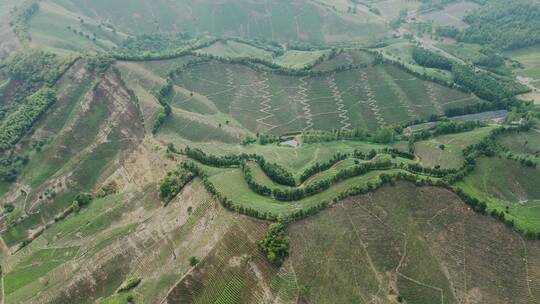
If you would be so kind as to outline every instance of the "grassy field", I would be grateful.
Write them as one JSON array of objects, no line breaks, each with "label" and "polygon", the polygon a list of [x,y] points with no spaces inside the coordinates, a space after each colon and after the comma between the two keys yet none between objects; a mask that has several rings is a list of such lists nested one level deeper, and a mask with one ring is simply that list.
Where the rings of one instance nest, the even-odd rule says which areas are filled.
[{"label": "grassy field", "polygon": [[438,47],[454,56],[463,60],[470,63],[476,62],[487,57],[484,54],[480,53],[482,46],[476,44],[460,43],[456,44],[452,44],[440,43],[442,44],[437,44],[437,48]]},{"label": "grassy field", "polygon": [[10,54],[20,48],[20,43],[13,31],[10,25],[10,17],[13,7],[17,5],[19,1],[13,0],[7,0],[0,3],[0,40],[2,43],[0,46],[0,59],[4,59]]},{"label": "grassy field", "polygon": [[[485,127],[473,131],[456,134],[439,136],[428,140],[416,142],[414,145],[415,153],[424,166],[432,167],[439,164],[442,168],[459,168],[463,163],[463,157],[462,150],[468,146],[478,142],[488,135],[493,128],[491,127]],[[444,145],[444,149],[441,149],[441,145]]]},{"label": "grassy field", "polygon": [[[98,26],[97,22],[87,18],[84,24],[80,22],[76,15],[54,2],[45,2],[40,3],[40,8],[37,14],[31,19],[30,28],[30,33],[32,37],[32,44],[36,46],[50,48],[58,52],[73,51],[82,49],[91,50],[101,50],[108,49],[116,45],[122,38],[118,35],[114,35],[111,31]],[[76,33],[66,27],[69,27],[77,31]],[[94,32],[97,39],[93,42]]]},{"label": "grassy field", "polygon": [[[530,78],[534,82],[538,82],[540,79],[540,47],[536,46],[525,48],[510,51],[505,53],[505,55],[509,56],[511,59],[516,60],[524,65],[524,69],[517,69],[513,71],[520,76]],[[540,85],[536,85],[536,87],[540,87]]]},{"label": "grassy field", "polygon": [[458,183],[458,186],[473,195],[488,202],[488,208],[509,212],[505,215],[514,220],[516,225],[520,228],[536,232],[540,231],[540,188],[537,187],[537,181],[540,176],[540,169],[525,167],[514,161],[498,158],[483,158],[478,161],[476,169],[460,183]]},{"label": "grassy field", "polygon": [[502,136],[498,139],[499,143],[514,153],[521,154],[529,154],[538,155],[540,148],[540,132],[534,130],[530,130],[532,131],[507,134]]},{"label": "grassy field", "polygon": [[307,65],[310,65],[323,56],[329,54],[329,50],[315,51],[301,51],[291,50],[287,51],[281,56],[274,58],[271,52],[247,44],[229,40],[219,41],[205,48],[199,50],[196,52],[203,54],[210,54],[216,56],[228,58],[255,58],[272,62],[277,64],[286,68],[300,69]]},{"label": "grassy field", "polygon": [[329,51],[296,51],[292,50],[285,53],[285,54],[275,59],[276,63],[285,67],[299,69],[303,68],[304,66],[308,66],[324,55],[328,55]]},{"label": "grassy field", "polygon": [[360,50],[354,49],[343,49],[343,52],[341,52],[331,59],[327,59],[313,67],[313,71],[326,71],[334,69],[338,67],[347,66],[351,64],[354,65],[368,65],[372,63],[374,58],[372,54]]},{"label": "grassy field", "polygon": [[5,280],[4,291],[6,295],[8,295],[25,285],[41,277],[55,267],[74,257],[78,249],[77,247],[69,247],[65,248],[60,248],[44,249],[36,252],[32,255],[21,261],[15,269],[4,277]]},{"label": "grassy field", "polygon": [[206,54],[210,54],[216,56],[222,57],[237,58],[247,57],[254,58],[258,58],[266,60],[271,61],[273,60],[272,53],[255,47],[244,43],[240,43],[235,41],[220,41],[215,43],[208,47],[198,50],[199,53]]},{"label": "grassy field", "polygon": [[421,74],[425,74],[442,80],[448,82],[452,82],[452,76],[451,72],[444,70],[432,68],[427,68],[420,66],[413,60],[412,55],[412,51],[416,46],[408,41],[399,41],[390,45],[380,49],[385,57],[393,61],[399,62],[405,66],[406,68]]},{"label": "grassy field", "polygon": [[[330,189],[298,201],[288,202],[277,201],[271,198],[259,195],[251,191],[244,179],[243,175],[239,169],[228,169],[214,175],[212,175],[210,179],[222,194],[232,199],[236,205],[257,210],[262,213],[267,212],[277,216],[290,214],[301,209],[307,210],[308,208],[316,206],[324,201],[329,201],[334,198],[336,194],[346,190],[354,185],[365,184],[370,181],[374,181],[379,178],[381,172],[373,171],[362,176],[351,178],[337,184]],[[390,173],[394,171],[383,171]]]}]

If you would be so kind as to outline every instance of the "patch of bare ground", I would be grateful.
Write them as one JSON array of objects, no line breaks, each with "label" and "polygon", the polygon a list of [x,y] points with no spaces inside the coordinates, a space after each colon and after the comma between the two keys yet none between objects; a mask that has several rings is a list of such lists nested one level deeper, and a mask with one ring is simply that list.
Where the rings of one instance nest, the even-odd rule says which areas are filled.
[{"label": "patch of bare ground", "polygon": [[117,181],[121,193],[130,189],[134,189],[141,191],[146,188],[152,186],[157,190],[156,182],[162,178],[167,172],[176,169],[177,161],[166,157],[162,145],[152,138],[146,137],[143,142],[133,149],[129,155],[119,163],[117,169],[108,179]]},{"label": "patch of bare ground", "polygon": [[531,101],[535,104],[540,104],[540,90],[538,89],[535,90],[535,91],[524,94],[519,95],[517,96],[520,100],[527,101]]}]

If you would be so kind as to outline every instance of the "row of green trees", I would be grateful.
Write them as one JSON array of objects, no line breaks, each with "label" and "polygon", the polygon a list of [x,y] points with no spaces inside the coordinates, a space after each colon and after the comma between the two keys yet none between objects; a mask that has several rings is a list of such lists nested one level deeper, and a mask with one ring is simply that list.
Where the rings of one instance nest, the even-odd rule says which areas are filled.
[{"label": "row of green trees", "polygon": [[173,51],[186,46],[190,41],[191,38],[189,33],[178,33],[170,34],[152,33],[139,35],[135,37],[128,37],[121,42],[118,49],[123,52],[139,53],[143,53],[147,52],[152,53],[163,53]]},{"label": "row of green trees", "polygon": [[[281,201],[292,201],[302,199],[328,189],[333,185],[349,178],[365,174],[370,171],[377,170],[386,170],[395,167],[415,173],[437,177],[442,177],[455,171],[438,168],[425,168],[419,165],[407,166],[403,163],[395,164],[388,158],[379,159],[371,162],[361,163],[357,162],[354,166],[340,170],[333,176],[308,184],[301,188],[272,188],[257,182],[254,177],[253,173],[248,161],[254,161],[259,164],[264,173],[272,180],[277,183],[291,187],[297,186],[294,175],[282,167],[274,163],[269,163],[261,156],[253,154],[248,154],[217,156],[205,154],[201,149],[187,147],[183,152],[189,157],[206,165],[217,167],[240,167],[244,175],[244,179],[252,191],[264,196],[269,196]],[[300,177],[300,182],[304,182],[312,176],[328,169],[338,162],[351,156],[346,153],[336,153],[328,161],[321,163],[317,163],[303,171]],[[414,158],[414,155],[391,148],[380,149],[379,153],[383,153],[401,157]],[[373,150],[366,154],[359,151],[355,151],[354,156],[367,160],[372,159],[377,155],[377,151]]]},{"label": "row of green trees", "polygon": [[200,178],[207,192],[211,194],[217,201],[221,203],[223,207],[231,211],[237,212],[242,214],[260,219],[275,221],[278,219],[276,215],[266,212],[261,212],[255,209],[236,205],[232,200],[221,194],[210,180],[208,174],[199,166],[192,162],[183,162],[181,165],[182,168],[191,172],[197,177]]},{"label": "row of green trees", "polygon": [[17,53],[9,58],[6,62],[3,68],[13,85],[10,94],[2,97],[16,103],[21,101],[26,97],[34,93],[44,85],[53,86],[56,82],[73,63],[76,60],[62,60],[56,55],[45,51],[32,49],[28,49]]},{"label": "row of green trees", "polygon": [[444,177],[445,181],[451,184],[461,180],[469,173],[474,170],[476,163],[476,159],[481,156],[494,156],[500,150],[500,146],[495,142],[498,136],[515,128],[516,127],[500,127],[493,130],[485,137],[479,142],[468,146],[463,150],[464,162],[462,166],[454,173],[448,175]]},{"label": "row of green trees", "polygon": [[[278,57],[284,55],[284,49],[279,42],[266,40],[264,37],[254,38],[250,39],[243,37],[233,37],[222,40],[226,43],[228,41],[234,41],[240,43],[247,44],[257,48],[271,52],[273,57]],[[290,46],[287,47],[290,49]]]},{"label": "row of green trees", "polygon": [[[321,201],[321,203],[306,210],[301,209],[288,216],[281,217],[281,222],[286,222],[301,219],[313,215],[326,208],[334,202],[339,201],[351,196],[365,194],[374,191],[383,185],[401,180],[412,182],[419,186],[429,185],[434,186],[444,187],[454,192],[460,196],[464,202],[477,212],[483,214],[487,214],[487,204],[465,193],[459,188],[450,186],[450,183],[445,179],[433,179],[412,173],[400,171],[393,173],[381,173],[378,179],[366,182],[366,183],[353,186],[345,190],[340,193],[330,201]],[[262,219],[277,220],[277,217],[268,213],[262,213],[254,209],[236,206],[231,200],[221,195],[209,180],[207,174],[193,162],[185,162],[181,166],[189,171],[194,172],[196,176],[201,177],[207,190],[223,204],[227,208],[237,212]],[[501,214],[493,210],[492,215],[506,222],[509,226],[513,226],[513,220],[505,220],[504,213],[501,218]],[[533,238],[538,235],[525,231],[518,231],[529,237]],[[499,131],[493,133],[503,132],[505,131]],[[477,148],[480,150],[487,148]]]},{"label": "row of green trees", "polygon": [[[305,210],[301,209],[287,216],[281,216],[280,221],[286,222],[303,218],[314,214],[324,209],[333,203],[351,196],[363,194],[373,191],[387,183],[393,183],[399,180],[403,180],[413,182],[418,186],[428,185],[445,187],[459,195],[465,203],[469,205],[474,210],[482,214],[487,214],[487,203],[471,196],[460,189],[451,185],[462,178],[468,172],[474,169],[476,158],[483,155],[492,156],[496,154],[498,148],[495,140],[497,136],[506,132],[512,132],[522,127],[502,127],[493,130],[485,139],[478,143],[467,147],[464,152],[465,162],[459,170],[437,171],[432,170],[428,172],[425,168],[413,167],[402,163],[397,167],[411,172],[399,171],[392,173],[380,173],[379,179],[370,181],[364,184],[355,185],[340,193],[330,201],[322,201],[317,205]],[[277,220],[276,216],[266,212],[262,213],[254,209],[237,206],[229,199],[221,195],[215,188],[204,171],[194,163],[191,162],[182,164],[184,168],[188,168],[198,176],[202,176],[203,182],[208,191],[214,195],[225,207],[237,212],[262,219]],[[492,209],[491,214],[511,227],[514,226],[514,221],[506,217],[504,213]],[[517,231],[529,238],[533,238],[540,237],[540,235],[529,231],[524,231],[514,227]],[[444,175],[443,178],[435,179],[419,175],[420,170],[422,174],[440,175]],[[356,169],[349,168],[349,172],[343,173],[342,177],[353,175]]]},{"label": "row of green trees", "polygon": [[326,142],[345,139],[354,140],[367,140],[372,137],[366,129],[353,128],[355,129],[349,130],[335,129],[330,131],[316,130],[309,130],[303,131],[301,136],[302,142],[307,143],[311,143]]},{"label": "row of green trees", "polygon": [[[341,65],[328,70],[315,71],[311,69],[324,61],[330,60],[340,54],[344,50],[335,48],[331,49],[329,53],[325,54],[309,64],[300,69],[287,68],[267,59],[247,57],[236,58],[224,57],[195,51],[219,42],[225,43],[229,40],[238,41],[244,43],[248,43],[240,38],[223,39],[215,38],[195,39],[187,41],[178,42],[166,42],[168,36],[158,35],[144,35],[137,38],[132,38],[126,42],[126,46],[113,54],[113,57],[119,60],[133,61],[165,60],[188,56],[193,56],[204,59],[211,60],[215,60],[224,63],[245,65],[257,71],[263,71],[294,76],[320,76],[335,72],[367,67],[364,63],[355,65],[353,64]],[[281,53],[280,49],[271,46],[272,53]],[[259,46],[256,42],[250,41],[248,44]],[[174,49],[170,49],[171,45],[179,45]],[[177,68],[176,73],[180,72]]]},{"label": "row of green trees", "polygon": [[289,186],[295,186],[296,182],[293,174],[288,171],[279,165],[275,163],[271,163],[265,160],[265,158],[259,155],[252,154],[247,156],[251,159],[255,159],[258,163],[261,168],[268,177],[273,181],[279,184]]},{"label": "row of green trees", "polygon": [[[1,98],[6,100],[5,105],[0,110],[0,151],[4,154],[0,158],[0,180],[8,182],[14,182],[20,169],[29,162],[28,152],[24,151],[14,151],[13,147],[31,128],[39,118],[56,100],[54,90],[47,87],[52,87],[70,66],[76,61],[77,56],[66,60],[60,60],[56,55],[43,51],[31,49],[27,49],[17,53],[4,62],[0,68],[10,79],[10,90],[5,92]],[[41,149],[42,143],[34,147],[36,150]]]},{"label": "row of green trees", "polygon": [[415,47],[412,52],[412,56],[415,62],[420,65],[425,67],[432,68],[436,68],[446,70],[452,70],[452,61],[447,58],[443,56],[420,47]]},{"label": "row of green trees", "polygon": [[278,142],[280,141],[280,137],[275,135],[262,133],[257,133],[257,141],[260,145],[264,145]]},{"label": "row of green trees", "polygon": [[377,155],[377,151],[374,149],[368,150],[370,151],[366,153],[358,149],[355,149],[353,152],[353,156],[358,159],[366,160],[370,160],[374,158]]},{"label": "row of green trees", "polygon": [[249,135],[242,139],[241,144],[242,145],[246,146],[248,145],[257,143],[261,145],[264,145],[281,142],[283,138],[288,135],[279,136],[271,134],[257,132],[256,137],[251,136]]},{"label": "row of green trees", "polygon": [[[515,221],[508,216],[508,207],[506,207],[506,210],[502,210],[492,209],[489,214],[496,219],[506,224],[506,226],[515,230],[515,231],[529,239],[535,239],[540,240],[540,233],[527,230],[520,228],[515,226]],[[468,205],[475,211],[479,213],[484,215],[488,214],[488,208],[486,201],[479,200],[478,198],[472,196],[464,191],[458,187],[447,187],[455,193]]]},{"label": "row of green trees", "polygon": [[10,24],[13,28],[14,33],[20,41],[24,43],[30,41],[31,39],[29,31],[29,26],[31,18],[39,11],[39,3],[35,0],[26,0],[14,11],[14,15]]},{"label": "row of green trees", "polygon": [[[390,154],[393,158],[398,157],[404,158],[406,159],[413,160],[415,157],[414,153],[411,153],[406,151],[402,151],[396,148],[384,147],[386,148],[379,149],[379,151],[378,153]],[[371,152],[375,150],[372,150],[368,156],[373,155],[373,152]],[[370,160],[372,158],[371,156]]]},{"label": "row of green trees", "polygon": [[436,166],[431,168],[429,167],[424,167],[417,163],[409,163],[411,164],[407,164],[406,168],[408,171],[424,175],[428,175],[436,177],[441,178],[450,174],[453,174],[457,172],[457,169],[448,169],[440,168],[440,166]]},{"label": "row of green trees", "polygon": [[255,181],[248,165],[242,167],[243,172],[247,173],[244,177],[251,190],[261,195],[270,196],[279,201],[296,201],[321,192],[342,181],[353,177],[363,175],[374,170],[386,170],[395,166],[389,159],[358,164],[338,171],[334,176],[306,184],[304,187],[294,188],[271,188],[260,184]]},{"label": "row of green trees", "polygon": [[91,71],[96,72],[101,74],[105,73],[108,69],[114,62],[114,58],[107,54],[98,53],[100,54],[90,55],[85,55],[83,58],[85,64],[87,68]]},{"label": "row of green trees", "polygon": [[496,103],[502,103],[508,100],[512,95],[504,90],[504,89],[497,80],[490,76],[487,72],[476,70],[468,66],[458,64],[454,64],[452,68],[453,79],[458,84],[468,88],[480,98]]},{"label": "row of green trees", "polygon": [[56,92],[50,88],[44,87],[25,99],[17,110],[9,114],[2,122],[0,126],[0,151],[4,151],[10,148],[19,141],[20,138],[31,128],[34,123],[52,104],[56,102]]},{"label": "row of green trees", "polygon": [[488,111],[500,110],[507,109],[508,105],[504,103],[479,102],[474,104],[467,105],[463,107],[457,107],[445,109],[445,116],[449,117],[453,117],[471,114],[480,113]]},{"label": "row of green trees", "polygon": [[[398,180],[405,180],[415,182],[417,186],[428,185],[444,186],[443,180],[434,180],[427,177],[423,178],[414,174],[399,171],[399,172],[390,174],[382,173],[379,179],[369,181],[361,185],[355,185],[340,193],[335,197],[328,201],[324,200],[317,204],[306,209],[301,209],[289,215],[281,215],[278,219],[282,222],[287,222],[297,220],[311,216],[328,207],[334,202],[341,200],[350,196],[364,194],[375,190],[386,183],[392,183]],[[193,162],[183,162],[181,165],[182,168],[191,172],[197,177],[201,179],[204,186],[207,191],[226,208],[232,211],[247,215],[252,217],[274,221],[278,220],[277,216],[268,212],[261,212],[255,209],[236,205],[232,200],[221,194],[210,180],[208,174],[200,167]]]},{"label": "row of green trees", "polygon": [[356,64],[350,64],[340,65],[327,70],[312,70],[313,67],[332,57],[321,57],[317,60],[299,69],[286,67],[280,65],[272,61],[261,58],[247,57],[238,57],[234,58],[224,57],[203,53],[192,52],[191,55],[218,61],[222,63],[233,64],[239,64],[247,66],[256,71],[261,72],[269,72],[282,75],[295,76],[300,76],[319,77],[336,72],[364,68],[369,65],[364,63]]},{"label": "row of green trees", "polygon": [[399,126],[395,127],[387,127],[381,128],[372,133],[365,129],[355,128],[348,130],[336,129],[328,131],[318,130],[311,130],[303,131],[301,136],[304,143],[311,143],[326,142],[340,140],[351,140],[370,141],[378,143],[390,143],[394,141],[396,137],[403,129]]},{"label": "row of green trees", "polygon": [[142,52],[125,49],[117,50],[112,54],[114,58],[118,60],[129,61],[146,61],[165,60],[174,59],[189,55],[195,55],[195,50],[207,47],[211,45],[220,40],[221,39],[215,38],[209,39],[200,39],[186,43],[183,47],[175,49],[170,50],[166,50],[159,52],[154,52],[146,51]]},{"label": "row of green trees", "polygon": [[[210,54],[196,52],[196,50],[204,48],[216,43],[225,40],[217,38],[213,38],[209,39],[202,39],[191,41],[176,49],[170,49],[154,52],[146,50],[147,51],[142,51],[126,49],[121,49],[113,54],[116,59],[128,61],[139,61],[160,60],[173,59],[190,55],[211,60],[215,60],[226,63],[234,63],[247,65],[255,69],[261,69],[260,65],[262,65],[273,70],[285,73],[289,70],[288,72],[294,73],[297,70],[288,69],[280,66],[273,62],[264,59],[247,57],[243,58],[232,58],[217,56]],[[128,44],[134,44],[133,41]]]},{"label": "row of green trees", "polygon": [[350,156],[346,153],[342,153],[338,152],[339,153],[334,154],[331,158],[326,161],[321,163],[317,162],[306,169],[301,173],[300,178],[300,182],[302,183],[308,179],[316,174],[327,170],[333,166],[337,163],[349,157]]},{"label": "row of green trees", "polygon": [[152,134],[156,134],[159,129],[163,124],[168,116],[172,113],[172,109],[168,101],[169,97],[173,94],[174,89],[171,79],[167,78],[166,84],[161,87],[157,93],[157,97],[158,101],[163,108],[159,113],[156,119],[152,128]]},{"label": "row of green trees", "polygon": [[218,156],[210,155],[197,148],[185,147],[184,152],[187,156],[204,164],[216,167],[237,167],[247,160],[255,160],[267,176],[273,181],[279,184],[290,186],[295,186],[296,182],[292,173],[289,172],[278,164],[269,162],[262,156],[254,154],[247,154]]},{"label": "row of green trees", "polygon": [[530,156],[526,155],[519,155],[508,151],[507,153],[506,151],[505,157],[510,160],[513,160],[518,162],[522,165],[527,167],[536,168],[537,166],[537,161],[534,161]]},{"label": "row of green trees", "polygon": [[235,167],[240,166],[241,158],[240,156],[231,154],[223,156],[217,156],[211,155],[206,153],[200,149],[187,146],[184,150],[184,154],[190,158],[195,160],[203,164],[215,167]]},{"label": "row of green trees", "polygon": [[453,134],[466,132],[474,130],[474,129],[487,126],[486,122],[478,121],[461,121],[453,120],[455,121],[448,120],[450,121],[442,121],[435,126],[432,131],[433,136],[437,136],[447,134]]},{"label": "row of green trees", "polygon": [[240,167],[243,173],[244,177],[245,180],[249,188],[254,192],[264,196],[271,196],[272,194],[272,189],[264,185],[257,183],[253,175],[252,171],[250,167],[246,162],[247,161],[242,161]]}]

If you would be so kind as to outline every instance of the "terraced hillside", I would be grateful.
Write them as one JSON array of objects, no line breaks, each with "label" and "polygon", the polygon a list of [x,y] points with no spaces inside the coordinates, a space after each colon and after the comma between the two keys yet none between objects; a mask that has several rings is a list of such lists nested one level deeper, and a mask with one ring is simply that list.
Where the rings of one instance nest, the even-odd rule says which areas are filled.
[{"label": "terraced hillside", "polygon": [[[391,65],[369,67],[334,73],[317,77],[299,77],[256,72],[244,66],[218,63],[202,63],[185,68],[175,76],[174,80],[177,85],[195,94],[202,95],[214,103],[220,112],[229,114],[250,131],[278,134],[309,129],[318,129],[322,130],[362,128],[373,130],[383,126],[396,124],[419,119],[425,119],[435,114],[443,114],[445,109],[478,103],[479,99],[473,96],[432,83],[420,80],[409,74]],[[188,105],[193,99],[191,95],[187,98],[175,100],[172,105]]]},{"label": "terraced hillside", "polygon": [[479,161],[477,168],[473,173],[464,180],[461,186],[467,191],[478,197],[488,198],[492,208],[505,213],[507,217],[522,225],[528,229],[536,229],[537,223],[538,213],[540,209],[540,194],[536,180],[540,174],[540,170],[536,168],[532,168],[519,165],[516,161],[493,158],[484,158]]},{"label": "terraced hillside", "polygon": [[[508,24],[515,24],[517,36],[527,34],[518,43],[532,44],[537,22],[522,22],[536,9],[530,1],[362,0],[303,0],[281,1],[251,0],[144,1],[140,0],[0,0],[0,304],[23,303],[165,304],[186,303],[220,303],[319,304],[334,303],[429,304],[540,303],[540,108],[524,97],[534,96],[537,46],[503,50],[473,34],[489,27],[499,35],[487,37],[508,47],[517,41]],[[500,20],[488,20],[496,12],[511,22],[493,27]]]},{"label": "terraced hillside", "polygon": [[[359,140],[335,140],[328,143],[302,143],[300,147],[253,144],[239,147],[234,141],[251,132],[221,104],[182,85],[181,78],[194,72],[189,69],[176,76],[171,99],[172,111],[156,139],[146,135],[161,106],[156,93],[166,82],[165,77],[172,63],[181,67],[194,58],[142,63],[119,62],[103,70],[96,70],[90,59],[77,59],[53,86],[59,99],[21,142],[23,149],[35,142],[42,142],[19,175],[17,184],[6,188],[4,196],[16,210],[3,216],[3,266],[5,299],[9,302],[59,302],[122,301],[129,297],[138,302],[256,302],[276,301],[286,303],[302,300],[324,303],[341,296],[343,301],[371,298],[390,303],[399,299],[414,301],[456,301],[468,297],[504,303],[509,301],[509,294],[516,294],[513,298],[533,303],[536,296],[533,283],[530,293],[514,280],[503,285],[509,290],[493,293],[493,287],[467,278],[469,270],[448,272],[447,249],[424,250],[428,248],[445,248],[456,243],[433,237],[432,225],[437,225],[437,235],[455,232],[437,219],[449,210],[432,204],[432,194],[441,205],[446,199],[453,204],[451,220],[463,220],[463,211],[476,220],[465,221],[498,229],[511,242],[528,243],[501,223],[471,211],[453,194],[437,188],[419,188],[398,182],[398,186],[383,186],[399,179],[415,180],[417,184],[444,184],[444,176],[454,171],[440,171],[433,165],[448,162],[431,155],[436,152],[421,149],[422,140],[412,147],[419,158],[391,145]],[[177,148],[164,147],[169,138],[181,147],[193,144],[218,155],[246,153],[262,156],[291,173],[294,185],[282,185],[259,160],[227,167],[198,164],[202,173],[165,207],[160,204],[156,184],[168,171],[191,162],[189,153],[179,153]],[[231,211],[267,219],[311,217],[290,224],[291,255],[280,268],[269,263],[256,245],[269,223],[265,220],[255,220]],[[494,127],[482,127],[465,133],[435,136],[431,141],[448,145],[449,159],[456,159],[453,170],[461,165],[459,154],[468,146],[482,141]],[[240,132],[228,144],[222,135],[182,126],[188,133],[172,131],[178,116],[205,124],[222,122],[222,127],[212,126],[213,132]],[[358,250],[350,251],[336,245],[324,249],[336,235],[343,235],[340,229],[361,239]],[[338,73],[310,78],[266,73],[267,77],[310,80],[326,82],[331,93],[342,81]],[[510,212],[519,228],[536,231],[538,224],[524,208],[512,208]],[[317,247],[326,255],[332,253],[339,258],[324,259],[330,272],[314,276]],[[357,280],[358,287],[341,291],[337,286],[321,284],[339,273],[339,280]],[[516,264],[518,275],[502,269],[496,277],[536,275],[528,259],[526,264]],[[78,199],[83,191],[97,193],[92,203],[73,213],[73,201]],[[129,278],[143,279],[136,290],[114,295],[115,290]],[[381,233],[392,239],[389,248],[366,245]],[[475,186],[476,170],[486,170],[481,158],[478,167],[459,187]],[[312,226],[328,228],[328,234],[306,239],[300,236],[318,230]],[[247,69],[239,64],[203,63],[212,68]],[[391,214],[390,222],[379,227],[364,218],[373,214],[381,221]],[[535,243],[531,242],[524,251],[534,266]],[[431,211],[430,215],[400,214],[420,211],[419,200]],[[481,259],[471,242],[471,252],[463,253],[465,259]],[[416,249],[414,256],[404,255],[398,244]],[[258,193],[250,183],[269,188],[272,192]],[[391,257],[388,250],[394,250],[393,260],[377,260],[376,256]],[[109,187],[114,184],[112,194],[97,195]],[[201,260],[196,267],[189,266],[191,257]],[[271,91],[260,82],[254,84],[256,89]],[[501,252],[496,254],[515,258],[518,253]],[[404,239],[400,239],[409,232],[422,235]],[[311,169],[329,161],[334,162],[321,169]],[[348,196],[375,191],[361,198]],[[392,66],[380,66],[382,72],[396,68]],[[500,209],[490,201],[489,210]],[[346,224],[329,227],[328,222]],[[349,221],[333,219],[349,216]],[[350,269],[351,261],[360,268]],[[506,176],[514,178],[519,170]],[[341,159],[334,156],[346,152]]]}]

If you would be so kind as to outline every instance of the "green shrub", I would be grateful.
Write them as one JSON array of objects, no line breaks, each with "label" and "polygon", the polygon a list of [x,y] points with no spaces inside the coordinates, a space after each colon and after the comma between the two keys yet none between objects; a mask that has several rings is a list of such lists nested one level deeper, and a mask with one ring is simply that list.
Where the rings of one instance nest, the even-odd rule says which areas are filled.
[{"label": "green shrub", "polygon": [[5,203],[3,207],[4,207],[4,211],[5,213],[9,213],[13,211],[15,209],[14,205],[10,203]]},{"label": "green shrub", "polygon": [[31,128],[34,123],[56,100],[56,94],[54,90],[49,88],[43,88],[25,99],[19,108],[6,117],[0,126],[0,152],[10,148]]},{"label": "green shrub", "polygon": [[191,266],[195,266],[199,263],[199,259],[197,257],[193,256],[192,255],[189,259],[189,263]]},{"label": "green shrub", "polygon": [[126,281],[118,288],[117,293],[128,291],[138,286],[142,279],[137,277],[138,278],[133,277],[131,278],[130,278]]},{"label": "green shrub", "polygon": [[452,62],[447,58],[443,56],[422,48],[418,48],[413,49],[412,56],[416,63],[422,66],[432,68],[436,68],[446,70],[451,70],[452,66]]},{"label": "green shrub", "polygon": [[169,172],[166,177],[165,177],[159,181],[159,195],[161,200],[166,203],[170,202],[184,187],[188,183],[196,176],[191,172],[183,169],[179,169],[174,171]]},{"label": "green shrub", "polygon": [[286,233],[286,224],[279,222],[270,225],[267,233],[263,239],[257,242],[257,244],[271,263],[280,266],[289,253],[289,239]]}]

